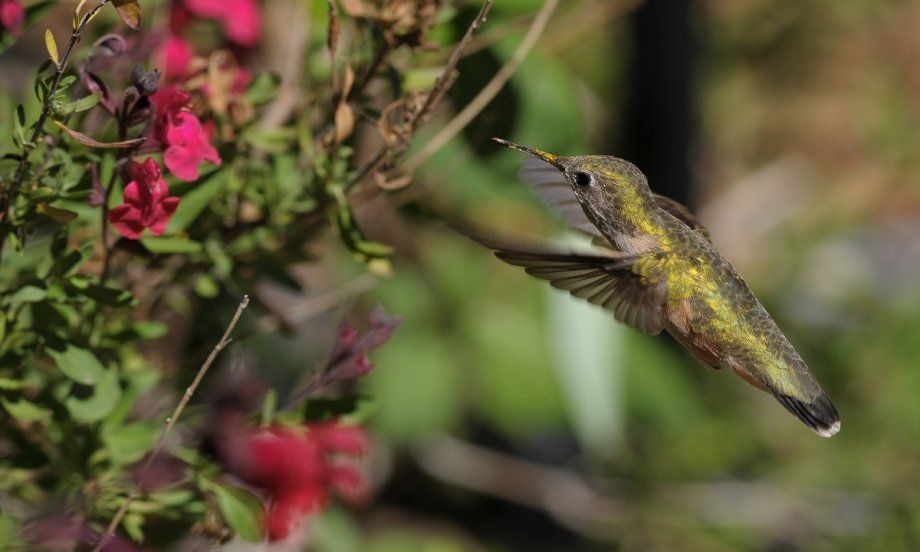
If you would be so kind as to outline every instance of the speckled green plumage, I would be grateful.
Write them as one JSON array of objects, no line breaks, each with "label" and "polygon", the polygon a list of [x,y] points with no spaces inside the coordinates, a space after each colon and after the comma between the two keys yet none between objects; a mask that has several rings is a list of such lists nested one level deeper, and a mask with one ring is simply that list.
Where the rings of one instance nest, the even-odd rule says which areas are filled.
[{"label": "speckled green plumage", "polygon": [[573,226],[594,236],[594,244],[606,248],[596,253],[575,253],[542,246],[524,246],[478,236],[473,238],[496,251],[498,257],[581,298],[611,310],[617,319],[651,335],[666,330],[702,363],[717,368],[728,368],[756,387],[773,394],[781,404],[820,435],[829,437],[839,431],[840,423],[834,407],[791,344],[738,273],[716,250],[707,233],[681,204],[651,193],[643,173],[626,161],[608,156],[562,157],[497,140],[501,144],[533,154],[546,164],[525,170],[524,178],[534,187],[534,192],[559,211]]}]

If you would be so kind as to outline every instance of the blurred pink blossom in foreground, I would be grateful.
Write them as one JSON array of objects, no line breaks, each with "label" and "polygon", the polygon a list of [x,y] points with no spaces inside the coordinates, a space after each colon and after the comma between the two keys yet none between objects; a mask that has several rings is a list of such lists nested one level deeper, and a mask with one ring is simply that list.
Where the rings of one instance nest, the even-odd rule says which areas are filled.
[{"label": "blurred pink blossom in foreground", "polygon": [[226,36],[230,41],[245,47],[251,47],[257,44],[261,37],[262,24],[260,10],[256,0],[184,0],[184,4],[188,11],[200,17],[219,21]]},{"label": "blurred pink blossom in foreground", "polygon": [[21,3],[17,0],[0,0],[0,30],[4,29],[10,32],[13,36],[17,36],[21,33],[23,24],[25,19],[25,11]]},{"label": "blurred pink blossom in foreground", "polygon": [[367,486],[364,478],[353,462],[347,462],[369,449],[370,440],[363,428],[342,425],[336,419],[297,427],[276,425],[256,430],[242,430],[228,427],[219,444],[221,456],[228,469],[250,484],[263,490],[266,496],[268,535],[271,541],[284,539],[300,528],[305,518],[322,510],[333,491],[346,500],[357,502],[367,497]]}]

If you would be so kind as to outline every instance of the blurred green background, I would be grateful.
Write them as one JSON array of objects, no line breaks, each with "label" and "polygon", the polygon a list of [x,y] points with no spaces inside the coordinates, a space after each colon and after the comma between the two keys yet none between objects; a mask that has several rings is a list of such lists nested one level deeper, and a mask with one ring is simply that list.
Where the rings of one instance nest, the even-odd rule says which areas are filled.
[{"label": "blurred green background", "polygon": [[[399,248],[395,277],[378,283],[370,297],[405,317],[404,325],[380,354],[366,390],[376,398],[371,423],[381,444],[375,460],[380,498],[357,516],[333,511],[314,524],[331,549],[414,550],[908,550],[920,548],[920,217],[917,150],[920,145],[920,2],[762,0],[651,2],[565,1],[508,88],[457,138],[420,169],[415,185],[362,213],[369,232]],[[649,175],[652,189],[687,201],[711,230],[716,244],[741,272],[820,379],[842,414],[843,430],[831,440],[817,438],[768,397],[727,373],[703,369],[668,339],[643,336],[616,324],[609,314],[571,299],[499,261],[442,226],[445,215],[505,229],[565,239],[561,224],[532,199],[515,175],[520,156],[486,141],[493,134],[562,154],[608,153],[630,158]],[[499,0],[484,33],[508,33],[465,61],[452,100],[455,107],[466,104],[519,44],[525,24],[542,2]],[[444,35],[456,37],[473,15],[472,4],[445,26]]]}]

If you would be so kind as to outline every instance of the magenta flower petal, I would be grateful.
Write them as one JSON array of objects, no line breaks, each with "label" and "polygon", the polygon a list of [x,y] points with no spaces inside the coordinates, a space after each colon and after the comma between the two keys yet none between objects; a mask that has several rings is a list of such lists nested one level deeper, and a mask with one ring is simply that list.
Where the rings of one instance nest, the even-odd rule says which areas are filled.
[{"label": "magenta flower petal", "polygon": [[21,33],[23,24],[25,19],[25,11],[21,3],[17,0],[0,0],[0,28],[5,29],[10,32],[13,36],[17,36]]},{"label": "magenta flower petal", "polygon": [[160,168],[152,158],[148,158],[143,163],[131,162],[128,171],[133,180],[125,187],[123,203],[109,211],[108,219],[123,236],[129,239],[139,239],[145,229],[149,228],[154,235],[161,235],[165,230],[170,219],[177,209],[180,199],[168,196],[169,190],[167,183],[163,180]]}]

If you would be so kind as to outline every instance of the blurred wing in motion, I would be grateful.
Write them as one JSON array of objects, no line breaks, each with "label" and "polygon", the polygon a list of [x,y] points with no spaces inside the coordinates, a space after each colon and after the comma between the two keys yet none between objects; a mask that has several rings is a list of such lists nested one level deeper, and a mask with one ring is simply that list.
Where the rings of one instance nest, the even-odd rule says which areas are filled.
[{"label": "blurred wing in motion", "polygon": [[559,169],[535,157],[528,157],[523,160],[519,174],[520,178],[529,185],[536,197],[573,228],[582,232],[593,238],[599,238],[599,242],[610,248],[609,242],[586,216],[570,185]]},{"label": "blurred wing in motion", "polygon": [[605,253],[578,253],[543,244],[523,244],[495,238],[462,228],[454,227],[458,231],[484,246],[494,250],[496,257],[512,265],[523,267],[527,273],[550,282],[553,287],[569,291],[573,295],[612,311],[616,319],[644,333],[657,334],[663,329],[666,294],[665,282],[643,283],[640,275],[633,272],[634,265],[643,255],[624,254],[615,252]]}]

